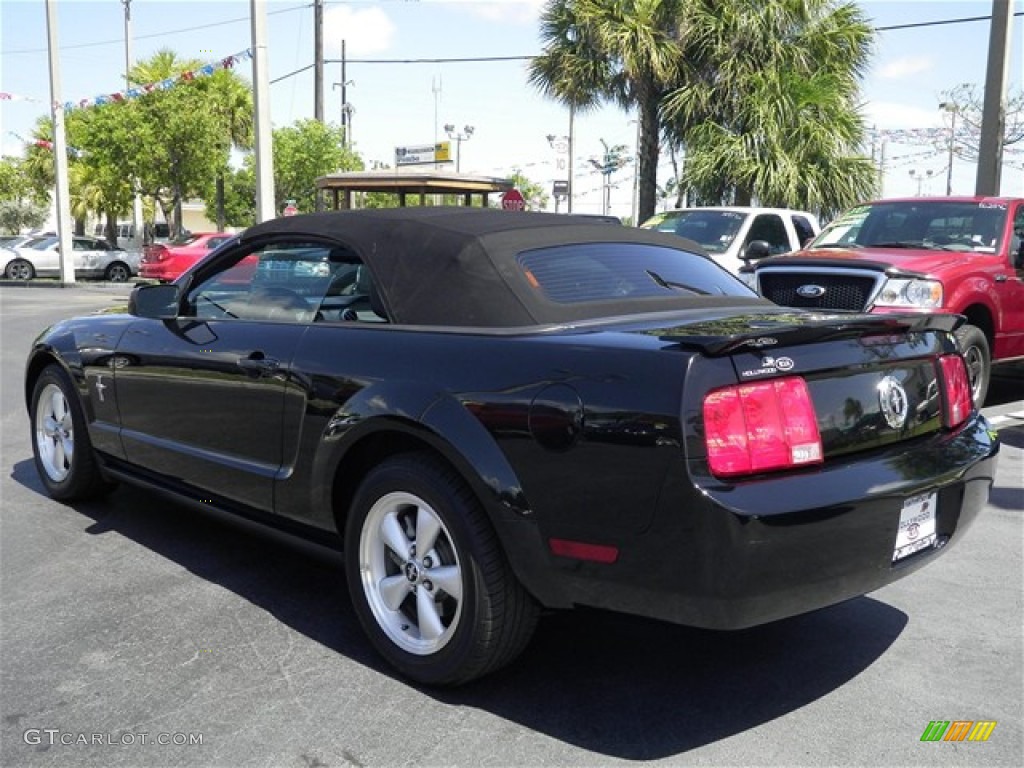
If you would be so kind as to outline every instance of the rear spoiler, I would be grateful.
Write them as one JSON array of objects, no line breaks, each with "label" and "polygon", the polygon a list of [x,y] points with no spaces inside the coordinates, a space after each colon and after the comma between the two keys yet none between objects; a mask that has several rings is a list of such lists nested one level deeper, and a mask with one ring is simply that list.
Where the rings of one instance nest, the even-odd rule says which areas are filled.
[{"label": "rear spoiler", "polygon": [[[914,313],[878,315],[852,314],[785,313],[781,314],[739,316],[720,321],[682,325],[653,332],[661,340],[699,349],[704,354],[712,357],[729,355],[742,350],[759,349],[769,347],[795,345],[873,335],[906,334],[928,331],[952,332],[964,322],[964,316],[947,313]],[[736,331],[723,334],[723,326],[735,327]]]}]

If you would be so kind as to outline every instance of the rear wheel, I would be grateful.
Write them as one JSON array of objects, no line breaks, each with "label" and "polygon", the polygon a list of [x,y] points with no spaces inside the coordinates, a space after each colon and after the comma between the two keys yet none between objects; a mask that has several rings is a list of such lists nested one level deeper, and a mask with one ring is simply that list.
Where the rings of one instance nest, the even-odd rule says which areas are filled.
[{"label": "rear wheel", "polygon": [[977,327],[967,324],[956,331],[956,337],[965,361],[972,392],[972,397],[976,407],[981,408],[984,403],[989,385],[991,360],[989,343],[983,331]]},{"label": "rear wheel", "polygon": [[455,472],[426,453],[396,456],[370,472],[357,493],[346,527],[345,554],[349,590],[360,622],[376,650],[404,675],[418,682],[438,685],[456,685],[484,675],[512,661],[528,643],[536,623],[538,607],[513,576],[494,533],[475,497]]},{"label": "rear wheel", "polygon": [[111,490],[114,486],[102,477],[86,429],[84,416],[77,394],[66,372],[54,363],[43,370],[35,384],[31,402],[32,441],[36,467],[48,494],[57,500],[72,501],[91,498]]},{"label": "rear wheel", "polygon": [[26,260],[22,259],[15,259],[7,264],[4,273],[8,279],[21,280],[28,280],[34,278],[35,274],[32,264]]},{"label": "rear wheel", "polygon": [[105,271],[104,275],[104,279],[111,282],[126,282],[131,276],[130,268],[122,262],[114,262],[109,265]]}]

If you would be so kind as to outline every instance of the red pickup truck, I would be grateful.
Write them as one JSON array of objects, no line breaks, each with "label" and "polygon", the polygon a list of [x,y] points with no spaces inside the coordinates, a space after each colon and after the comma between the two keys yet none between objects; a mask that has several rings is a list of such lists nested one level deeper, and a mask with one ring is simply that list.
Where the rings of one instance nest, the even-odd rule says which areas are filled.
[{"label": "red pickup truck", "polygon": [[967,322],[956,332],[968,365],[974,399],[980,407],[987,393],[991,363],[1024,358],[1024,199],[1003,197],[917,198],[876,201],[856,206],[833,221],[805,249],[788,255],[766,258],[743,268],[741,277],[766,298],[786,306],[866,312],[944,311],[962,314]]}]

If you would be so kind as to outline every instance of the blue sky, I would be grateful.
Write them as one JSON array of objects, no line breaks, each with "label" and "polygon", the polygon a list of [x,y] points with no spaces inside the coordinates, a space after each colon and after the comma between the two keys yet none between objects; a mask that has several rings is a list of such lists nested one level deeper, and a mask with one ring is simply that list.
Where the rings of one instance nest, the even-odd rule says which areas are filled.
[{"label": "blue sky", "polygon": [[[396,64],[370,63],[374,59],[525,57],[540,52],[537,19],[540,0],[328,0],[325,19],[325,58],[339,59],[340,39],[346,39],[348,98],[353,107],[352,136],[356,148],[370,164],[376,159],[393,165],[395,147],[443,140],[445,123],[474,126],[473,137],[461,145],[461,171],[502,176],[517,168],[547,187],[556,176],[557,155],[545,136],[568,133],[568,114],[527,84],[524,61]],[[864,112],[871,124],[888,129],[940,127],[942,93],[960,83],[984,83],[989,30],[987,20],[880,32],[864,88]],[[183,58],[217,60],[250,47],[249,0],[131,0],[135,59],[145,59],[161,48],[171,48]],[[24,145],[12,134],[27,136],[49,99],[45,6],[42,0],[4,0],[0,5],[0,91],[40,100],[0,101],[0,152],[19,155]],[[61,0],[57,5],[63,101],[76,101],[122,90],[124,62],[124,8],[121,0]],[[585,161],[601,152],[601,141],[633,147],[636,129],[634,115],[610,108],[576,117],[576,211],[600,211],[600,180]],[[308,0],[268,0],[270,79],[280,78],[313,62],[313,8]],[[925,146],[889,143],[884,195],[916,194],[919,183],[923,194],[943,194],[947,154]],[[860,4],[877,27],[990,15],[991,0],[968,2],[865,0]],[[271,85],[271,116],[276,127],[313,115],[312,70]],[[1009,75],[1012,90],[1019,90],[1024,79],[1024,20],[1014,17]],[[633,170],[630,165],[614,177],[613,213],[625,216],[631,211]],[[1002,193],[1024,195],[1024,154],[1005,156]],[[337,123],[340,113],[339,64],[325,66],[325,117]],[[977,168],[964,160],[954,162],[953,192],[972,193]],[[666,160],[658,180],[668,179],[670,169]],[[247,61],[238,71],[249,79],[251,65]],[[1014,11],[1024,11],[1024,0],[1014,0]]]}]

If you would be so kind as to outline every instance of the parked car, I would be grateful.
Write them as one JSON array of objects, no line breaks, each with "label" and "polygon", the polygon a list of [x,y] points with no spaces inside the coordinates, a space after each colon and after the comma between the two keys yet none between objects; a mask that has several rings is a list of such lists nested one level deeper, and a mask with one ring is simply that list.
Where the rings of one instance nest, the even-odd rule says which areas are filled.
[{"label": "parked car", "polygon": [[854,207],[831,224],[804,251],[759,262],[749,270],[748,282],[766,297],[779,304],[805,308],[879,313],[944,311],[964,315],[968,321],[956,332],[967,360],[974,401],[980,406],[987,395],[991,363],[1024,359],[1024,199],[980,197],[916,198],[874,201]]},{"label": "parked car", "polygon": [[204,257],[212,250],[235,236],[230,233],[189,233],[181,237],[164,243],[154,243],[144,247],[140,271],[142,277],[166,281],[173,281]]},{"label": "parked car", "polygon": [[999,443],[971,402],[966,369],[952,334],[960,319],[950,314],[832,315],[787,309],[768,302],[674,236],[572,216],[469,208],[426,207],[301,215],[257,224],[172,283],[138,286],[125,313],[70,319],[50,328],[33,343],[24,381],[36,465],[47,493],[65,502],[97,496],[118,480],[160,489],[200,508],[214,507],[301,532],[344,549],[349,593],[370,643],[404,675],[428,685],[463,683],[511,662],[528,643],[540,610],[593,606],[703,627],[743,628],[810,611],[877,589],[933,561],[959,540],[987,501]]},{"label": "parked car", "polygon": [[784,209],[731,206],[733,207],[700,207],[671,210],[659,213],[642,223],[640,227],[671,233],[696,242],[722,267],[736,275],[747,261],[797,250],[812,239],[821,230],[816,216],[806,212]]},{"label": "parked car", "polygon": [[0,248],[10,249],[12,250],[23,245],[27,242],[38,238],[44,235],[53,235],[53,232],[48,232],[44,233],[25,234],[11,235],[6,235],[0,236]]},{"label": "parked car", "polygon": [[[93,278],[123,283],[138,273],[141,254],[113,247],[104,240],[85,236],[72,236],[74,267],[76,278]],[[55,235],[45,235],[26,241],[20,246],[5,252],[0,249],[0,259],[4,259],[3,274],[7,279],[28,280],[37,277],[60,277],[60,261],[59,238]]]}]

